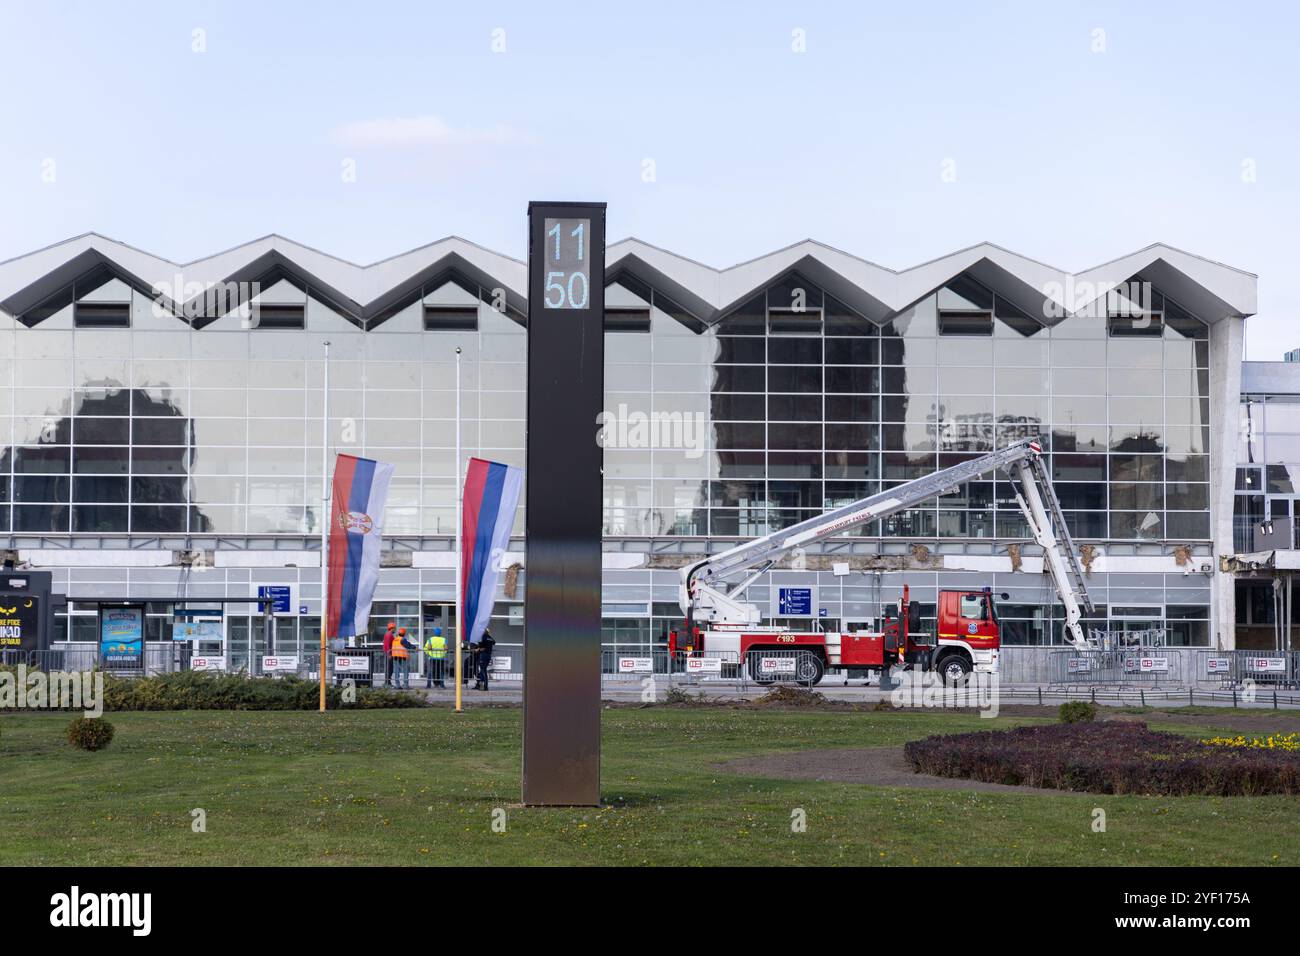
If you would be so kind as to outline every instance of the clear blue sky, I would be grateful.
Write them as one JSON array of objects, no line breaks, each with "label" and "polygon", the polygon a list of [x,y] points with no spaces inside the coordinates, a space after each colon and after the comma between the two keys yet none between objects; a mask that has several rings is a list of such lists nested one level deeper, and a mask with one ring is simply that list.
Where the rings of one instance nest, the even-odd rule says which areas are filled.
[{"label": "clear blue sky", "polygon": [[[1260,311],[1247,327],[1250,358],[1273,358],[1300,344],[1300,285],[1295,266],[1300,205],[1300,6],[1288,3],[700,3],[524,3],[16,2],[0,0],[0,259],[92,229],[175,260],[191,260],[273,231],[356,261],[370,262],[452,233],[521,257],[526,208],[529,199],[608,200],[611,239],[632,235],[715,265],[728,265],[809,236],[897,269],[987,239],[1068,270],[1082,269],[1159,240],[1260,274]],[[805,31],[806,53],[792,51],[796,29]]]}]

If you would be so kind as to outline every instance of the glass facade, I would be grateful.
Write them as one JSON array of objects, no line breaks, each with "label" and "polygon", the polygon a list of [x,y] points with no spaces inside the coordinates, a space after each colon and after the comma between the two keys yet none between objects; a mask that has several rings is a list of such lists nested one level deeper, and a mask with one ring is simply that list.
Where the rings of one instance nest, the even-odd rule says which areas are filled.
[{"label": "glass facade", "polygon": [[[1208,327],[1156,291],[1153,314],[1127,324],[1110,316],[1074,316],[1049,328],[967,275],[958,277],[880,326],[795,273],[752,295],[707,327],[632,279],[610,288],[610,308],[621,312],[606,335],[604,534],[611,539],[728,539],[757,536],[1026,437],[1042,440],[1067,522],[1080,542],[1208,545],[1210,536]],[[152,301],[118,283],[100,284],[33,325],[0,332],[0,520],[0,529],[14,536],[257,537],[316,538],[320,520],[323,342],[330,341],[330,446],[397,465],[385,520],[386,535],[445,539],[454,532],[456,348],[462,348],[462,446],[465,454],[524,464],[526,339],[522,321],[489,307],[487,291],[460,280],[420,290],[410,303],[363,331],[301,288],[286,290],[304,306],[304,328],[246,328],[230,317],[197,329],[151,314]],[[854,530],[848,538],[985,544],[996,550],[1028,536],[1009,484],[991,475],[921,507]],[[1094,580],[1102,616],[1177,622],[1181,641],[1208,641],[1208,584],[1161,576],[1108,574]],[[607,576],[604,597],[611,635],[660,639],[677,619],[675,573],[640,569]],[[1006,619],[1024,644],[1059,639],[1061,613],[1038,582],[1012,576]],[[820,581],[830,621],[877,613],[883,583]],[[377,600],[417,602],[449,597],[450,581],[423,571],[404,581],[385,571]],[[906,576],[918,601],[934,601],[937,588],[972,584],[927,572]],[[118,314],[77,307],[115,297],[129,304],[130,325],[104,325]],[[428,308],[456,309],[455,321],[428,321]],[[502,605],[503,627],[518,627]],[[522,503],[514,532],[524,533]]]}]

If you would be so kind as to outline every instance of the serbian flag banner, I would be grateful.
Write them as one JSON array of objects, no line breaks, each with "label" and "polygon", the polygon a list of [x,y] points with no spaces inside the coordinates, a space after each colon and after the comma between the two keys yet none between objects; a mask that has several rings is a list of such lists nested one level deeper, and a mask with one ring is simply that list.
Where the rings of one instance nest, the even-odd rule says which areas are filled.
[{"label": "serbian flag banner", "polygon": [[477,643],[488,625],[494,603],[500,563],[498,557],[507,551],[524,477],[524,469],[471,457],[466,474],[462,511],[462,574],[463,616],[468,625],[465,634],[469,643]]},{"label": "serbian flag banner", "polygon": [[330,533],[328,542],[329,590],[328,637],[362,636],[368,633],[371,602],[379,574],[382,525],[389,484],[394,471],[393,465],[339,453],[336,462],[332,488]]}]

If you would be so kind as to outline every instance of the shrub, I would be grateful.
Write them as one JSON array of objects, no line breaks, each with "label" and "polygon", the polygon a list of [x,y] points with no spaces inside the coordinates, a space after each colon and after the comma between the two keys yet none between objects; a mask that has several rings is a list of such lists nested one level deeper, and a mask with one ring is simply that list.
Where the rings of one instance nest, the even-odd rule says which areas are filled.
[{"label": "shrub", "polygon": [[1271,794],[1300,795],[1300,752],[1226,747],[1206,744],[1178,734],[1150,731],[1144,723],[1087,722],[1015,728],[1010,730],[931,737],[905,744],[905,756],[916,772],[997,783],[1111,794],[1202,795],[1229,796]]},{"label": "shrub", "polygon": [[73,720],[67,727],[67,739],[74,747],[89,751],[98,751],[108,746],[114,735],[114,726],[104,718],[89,718],[81,717]]},{"label": "shrub", "polygon": [[[127,678],[105,675],[104,708],[108,711],[240,710],[316,710],[319,705],[319,686],[317,682],[294,678],[248,677],[241,674],[220,674],[187,671],[139,678]],[[428,706],[427,700],[421,696],[358,686],[354,702],[344,702],[342,688],[331,684],[326,687],[327,709],[378,709]]]},{"label": "shrub", "polygon": [[1062,724],[1095,722],[1097,714],[1097,707],[1094,703],[1087,701],[1071,701],[1061,704],[1058,710],[1058,719]]}]

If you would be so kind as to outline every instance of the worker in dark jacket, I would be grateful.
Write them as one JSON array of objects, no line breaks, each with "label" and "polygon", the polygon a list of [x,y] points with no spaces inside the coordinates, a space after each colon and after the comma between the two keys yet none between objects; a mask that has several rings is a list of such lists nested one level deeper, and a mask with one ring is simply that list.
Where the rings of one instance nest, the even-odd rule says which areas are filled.
[{"label": "worker in dark jacket", "polygon": [[495,641],[492,637],[489,630],[485,630],[478,644],[475,656],[476,666],[476,681],[474,689],[486,691],[489,689],[489,675]]}]

